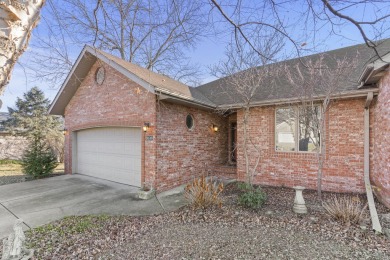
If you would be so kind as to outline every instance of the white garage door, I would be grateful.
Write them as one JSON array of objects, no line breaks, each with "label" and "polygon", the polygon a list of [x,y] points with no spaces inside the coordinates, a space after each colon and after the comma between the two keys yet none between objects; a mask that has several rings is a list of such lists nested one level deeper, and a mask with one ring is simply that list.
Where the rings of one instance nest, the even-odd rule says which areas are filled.
[{"label": "white garage door", "polygon": [[75,172],[108,180],[140,187],[141,183],[141,128],[109,128],[98,128],[83,130],[77,132],[77,168]]}]

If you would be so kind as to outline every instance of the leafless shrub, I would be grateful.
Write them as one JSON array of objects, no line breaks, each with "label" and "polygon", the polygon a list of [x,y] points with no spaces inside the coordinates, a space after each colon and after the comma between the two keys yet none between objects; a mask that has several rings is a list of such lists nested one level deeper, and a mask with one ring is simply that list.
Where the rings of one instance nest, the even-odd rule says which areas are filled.
[{"label": "leafless shrub", "polygon": [[365,217],[365,212],[367,207],[367,203],[364,205],[358,197],[344,196],[340,197],[334,196],[328,201],[323,203],[323,206],[327,212],[330,217],[347,225],[356,224],[360,223]]},{"label": "leafless shrub", "polygon": [[224,189],[223,183],[218,183],[211,178],[207,180],[205,176],[199,177],[201,178],[196,178],[185,187],[185,196],[186,198],[194,209],[201,209],[199,208],[205,209],[211,206],[216,205],[220,207],[222,206],[222,201],[219,195]]}]

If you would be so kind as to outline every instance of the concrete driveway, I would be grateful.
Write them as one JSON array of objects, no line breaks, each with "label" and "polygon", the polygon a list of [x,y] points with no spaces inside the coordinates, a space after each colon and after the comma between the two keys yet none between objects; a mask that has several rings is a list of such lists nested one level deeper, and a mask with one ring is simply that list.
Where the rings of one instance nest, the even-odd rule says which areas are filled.
[{"label": "concrete driveway", "polygon": [[119,215],[123,214],[128,215],[152,215],[176,209],[186,204],[181,193],[182,188],[177,189],[159,194],[158,196],[149,200],[139,200],[136,195],[139,188],[76,174],[74,175],[66,175],[31,181],[0,186],[0,238],[6,237],[11,231],[16,218],[20,218],[24,221],[26,229],[36,227],[67,216],[76,215],[99,214]]}]

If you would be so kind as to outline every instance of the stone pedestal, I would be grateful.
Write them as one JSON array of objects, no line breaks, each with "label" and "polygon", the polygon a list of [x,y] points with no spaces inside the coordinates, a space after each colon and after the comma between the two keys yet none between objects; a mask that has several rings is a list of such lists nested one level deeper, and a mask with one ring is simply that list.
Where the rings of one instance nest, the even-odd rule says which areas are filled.
[{"label": "stone pedestal", "polygon": [[302,192],[305,188],[306,187],[300,186],[294,186],[296,187],[292,187],[295,189],[296,193],[294,201],[293,211],[296,213],[301,214],[306,214],[307,212],[307,207],[306,207]]},{"label": "stone pedestal", "polygon": [[147,200],[153,198],[155,194],[155,190],[153,189],[146,190],[140,189],[138,192],[138,196],[140,199]]}]

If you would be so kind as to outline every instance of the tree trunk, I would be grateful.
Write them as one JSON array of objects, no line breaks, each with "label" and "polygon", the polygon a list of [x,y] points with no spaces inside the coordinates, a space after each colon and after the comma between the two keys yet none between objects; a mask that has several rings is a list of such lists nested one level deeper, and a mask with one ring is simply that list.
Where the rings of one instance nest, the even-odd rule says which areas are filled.
[{"label": "tree trunk", "polygon": [[244,148],[245,166],[245,173],[249,184],[252,185],[252,180],[249,168],[248,146],[248,128],[249,112],[249,108],[248,106],[244,108],[244,120],[243,124],[244,128]]},{"label": "tree trunk", "polygon": [[317,192],[318,198],[321,202],[322,198],[322,179],[323,161],[323,156],[320,152],[318,155],[318,164],[317,187]]},{"label": "tree trunk", "polygon": [[322,198],[322,184],[323,166],[325,158],[326,148],[326,131],[325,126],[326,118],[326,112],[328,108],[328,102],[326,101],[325,100],[322,108],[321,111],[321,118],[319,122],[319,132],[321,135],[319,136],[320,140],[319,148],[317,150],[318,167],[317,186],[317,192],[318,198],[321,202]]},{"label": "tree trunk", "polygon": [[21,0],[15,0],[11,1],[4,1],[0,2],[0,82],[0,94],[3,92],[10,79],[13,68],[17,61],[28,45],[32,31],[38,24],[40,16],[40,12],[45,0],[30,0],[25,2]]}]

